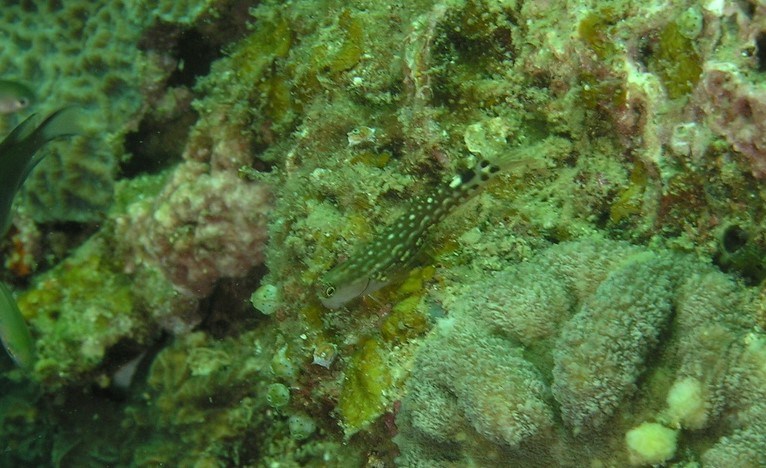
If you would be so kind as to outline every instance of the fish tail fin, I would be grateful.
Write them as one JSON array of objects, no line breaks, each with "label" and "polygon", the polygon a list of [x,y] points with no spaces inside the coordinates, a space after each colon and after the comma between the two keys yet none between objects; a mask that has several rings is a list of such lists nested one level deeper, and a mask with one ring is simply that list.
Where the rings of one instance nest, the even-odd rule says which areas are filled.
[{"label": "fish tail fin", "polygon": [[31,368],[35,358],[35,349],[34,344],[26,324],[17,304],[9,288],[2,282],[0,282],[0,341],[7,352],[16,364],[20,367],[27,370]]},{"label": "fish tail fin", "polygon": [[32,117],[29,118],[17,127],[21,132],[16,139],[20,140],[24,140],[24,144],[27,145],[27,153],[33,155],[27,166],[23,179],[24,180],[32,170],[46,155],[46,153],[37,153],[38,150],[47,143],[55,139],[68,137],[77,135],[82,133],[82,127],[80,123],[79,107],[74,106],[68,106],[57,110],[50,114],[38,125],[34,124]]},{"label": "fish tail fin", "polygon": [[82,133],[82,126],[80,122],[80,109],[75,106],[67,106],[52,113],[42,122],[38,128],[41,133],[40,138],[45,142],[58,138],[77,135]]}]

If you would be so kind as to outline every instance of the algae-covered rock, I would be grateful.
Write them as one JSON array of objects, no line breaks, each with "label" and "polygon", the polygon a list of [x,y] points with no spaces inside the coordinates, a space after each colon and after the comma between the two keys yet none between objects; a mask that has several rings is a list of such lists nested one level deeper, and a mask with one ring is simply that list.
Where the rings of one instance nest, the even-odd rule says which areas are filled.
[{"label": "algae-covered rock", "polygon": [[131,278],[121,271],[121,263],[116,260],[103,237],[94,237],[78,249],[76,253],[52,270],[36,278],[34,285],[19,296],[19,306],[32,327],[37,343],[38,354],[32,375],[52,388],[76,382],[93,372],[103,361],[109,348],[125,338],[145,345],[157,328],[149,319],[149,310],[136,305],[140,302],[145,302],[147,298],[139,298]]}]

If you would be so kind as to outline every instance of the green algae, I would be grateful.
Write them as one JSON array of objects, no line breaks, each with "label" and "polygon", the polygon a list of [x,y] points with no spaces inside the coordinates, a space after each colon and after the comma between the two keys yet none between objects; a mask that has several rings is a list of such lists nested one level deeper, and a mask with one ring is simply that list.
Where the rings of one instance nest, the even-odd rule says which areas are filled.
[{"label": "green algae", "polygon": [[432,279],[436,270],[432,265],[413,269],[409,274],[406,280],[392,291],[393,308],[380,327],[380,333],[385,341],[395,344],[402,344],[422,335],[430,329],[431,323],[425,311],[424,298],[426,294],[425,283]]},{"label": "green algae", "polygon": [[413,295],[402,300],[394,305],[391,313],[381,327],[381,333],[384,340],[396,343],[406,342],[407,341],[421,335],[430,328],[428,318],[422,311],[422,297],[417,295]]},{"label": "green algae", "polygon": [[700,78],[702,71],[702,60],[695,45],[695,41],[683,34],[683,30],[679,26],[677,22],[670,22],[659,33],[657,44],[648,60],[648,67],[659,76],[670,98],[675,99],[687,96],[696,85]]},{"label": "green algae", "polygon": [[338,19],[338,26],[343,35],[340,47],[333,53],[328,56],[325,56],[327,48],[320,46],[314,49],[317,53],[315,61],[317,68],[326,68],[335,73],[343,72],[352,68],[359,62],[365,49],[364,47],[365,37],[363,23],[357,16],[353,15],[349,9],[344,9]]},{"label": "green algae", "polygon": [[[152,399],[132,406],[124,424],[138,434],[151,429],[153,437],[143,438],[136,443],[138,449],[132,457],[133,462],[139,465],[171,463],[189,464],[227,460],[231,464],[237,464],[236,459],[252,459],[252,440],[272,432],[286,436],[288,431],[277,419],[270,428],[263,423],[270,420],[268,401],[268,380],[265,376],[265,356],[256,356],[245,343],[258,339],[254,336],[217,340],[202,332],[195,332],[179,338],[160,352],[154,360],[149,371],[145,390]],[[259,426],[261,434],[256,436]]]},{"label": "green algae", "polygon": [[613,8],[605,7],[599,10],[588,13],[579,23],[577,29],[578,35],[583,41],[595,54],[598,59],[603,60],[608,60],[616,57],[618,50],[611,36],[612,26],[620,19]]},{"label": "green algae", "polygon": [[620,194],[610,207],[609,218],[612,223],[617,223],[630,216],[641,213],[642,202],[641,198],[649,181],[647,171],[641,163],[636,163],[631,172],[629,180],[629,184]]},{"label": "green algae", "polygon": [[362,151],[353,156],[350,162],[353,163],[358,163],[382,169],[391,161],[392,155],[390,152],[386,151],[379,152],[373,151]]},{"label": "green algae", "polygon": [[33,325],[38,335],[39,358],[34,368],[35,374],[49,385],[61,385],[66,380],[92,369],[103,359],[107,348],[125,335],[135,333],[144,326],[142,314],[136,313],[132,279],[121,271],[121,264],[115,260],[104,239],[96,237],[87,242],[73,255],[56,267],[35,279],[33,286],[18,297],[19,306],[25,316]]},{"label": "green algae", "polygon": [[382,344],[374,338],[368,338],[361,343],[346,369],[337,408],[347,436],[351,435],[370,424],[384,413],[386,403],[388,399],[386,393],[392,382],[392,370],[386,360],[386,351]]},{"label": "green algae", "polygon": [[365,338],[356,346],[356,350],[346,367],[338,401],[337,409],[347,437],[368,427],[389,409],[390,396],[397,392],[402,383],[402,378],[394,364],[400,360],[396,348],[405,345],[426,333],[431,328],[431,323],[424,309],[425,283],[433,278],[435,271],[433,266],[413,269],[401,284],[384,288],[379,294],[387,302],[393,303],[392,309],[378,327],[376,336]]},{"label": "green algae", "polygon": [[278,16],[269,21],[259,22],[259,26],[254,32],[238,43],[231,52],[231,67],[236,71],[239,81],[257,83],[266,71],[268,66],[277,58],[287,57],[293,42],[292,33],[287,19]]}]

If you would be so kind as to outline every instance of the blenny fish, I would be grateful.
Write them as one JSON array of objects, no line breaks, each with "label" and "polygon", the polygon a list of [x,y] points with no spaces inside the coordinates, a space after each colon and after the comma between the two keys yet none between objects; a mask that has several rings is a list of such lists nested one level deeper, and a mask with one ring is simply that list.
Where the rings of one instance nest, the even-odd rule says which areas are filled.
[{"label": "blenny fish", "polygon": [[482,158],[473,169],[453,177],[449,182],[438,187],[427,195],[416,197],[401,217],[378,233],[370,243],[361,247],[345,262],[335,267],[323,275],[317,283],[319,301],[327,308],[339,308],[354,299],[377,291],[407,271],[423,245],[428,230],[440,222],[457,207],[478,193],[496,174],[514,164],[525,164],[534,161],[526,150],[504,158],[496,163]]}]

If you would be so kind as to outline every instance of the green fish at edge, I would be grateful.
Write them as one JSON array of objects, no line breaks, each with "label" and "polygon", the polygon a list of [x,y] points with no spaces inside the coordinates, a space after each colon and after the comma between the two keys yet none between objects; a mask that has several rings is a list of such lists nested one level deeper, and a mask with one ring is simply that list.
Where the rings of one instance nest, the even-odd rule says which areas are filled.
[{"label": "green fish at edge", "polygon": [[0,79],[0,114],[10,114],[15,113],[28,107],[34,102],[34,94],[30,88],[19,82]]},{"label": "green fish at edge", "polygon": [[[10,226],[11,218],[11,208],[16,194],[32,170],[46,156],[36,154],[46,143],[52,140],[77,134],[80,130],[74,113],[76,108],[68,107],[54,112],[37,125],[33,114],[22,122],[0,143],[0,237],[4,236]],[[0,281],[0,340],[10,356],[21,368],[30,369],[34,360],[34,343],[16,302],[8,286]]]}]

